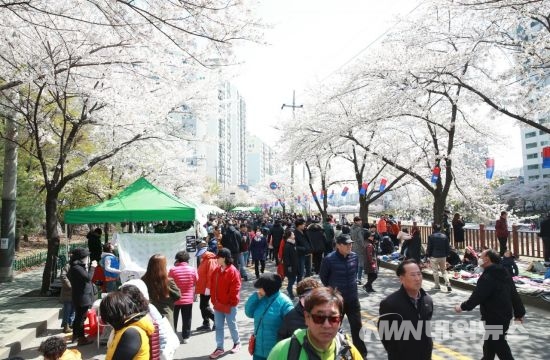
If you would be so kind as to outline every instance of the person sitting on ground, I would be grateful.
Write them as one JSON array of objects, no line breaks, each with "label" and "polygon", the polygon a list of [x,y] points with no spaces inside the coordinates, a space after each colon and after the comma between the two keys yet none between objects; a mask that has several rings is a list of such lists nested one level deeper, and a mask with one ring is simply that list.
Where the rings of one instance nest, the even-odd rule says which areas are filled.
[{"label": "person sitting on ground", "polygon": [[457,249],[451,248],[449,254],[446,259],[447,266],[447,270],[450,270],[454,268],[455,266],[460,264],[460,258],[456,250]]},{"label": "person sitting on ground", "polygon": [[476,253],[471,246],[466,246],[465,255],[464,253],[463,260],[463,264],[466,265],[470,265],[477,266],[478,261],[478,257]]},{"label": "person sitting on ground", "polygon": [[296,291],[299,299],[293,309],[287,314],[285,316],[278,331],[278,341],[291,337],[295,330],[307,328],[304,315],[304,302],[306,297],[314,288],[321,287],[321,283],[312,277],[308,277],[299,282],[297,285]]},{"label": "person sitting on ground", "polygon": [[407,248],[408,250],[409,242],[412,238],[412,236],[407,228],[402,228],[398,233],[396,239],[397,237],[397,241],[401,244],[401,249],[400,254],[403,256],[407,257],[408,255]]},{"label": "person sitting on ground", "polygon": [[505,251],[504,256],[501,261],[501,265],[505,268],[512,277],[520,275],[519,274],[519,272],[517,264],[515,263],[515,259],[510,250],[506,250],[508,251]]},{"label": "person sitting on ground", "polygon": [[330,287],[319,287],[312,290],[305,300],[304,305],[304,310],[306,329],[297,329],[292,336],[277,343],[268,356],[268,360],[289,359],[350,359],[355,360],[363,358],[348,336],[339,332],[342,323],[344,303],[343,298],[337,290]]},{"label": "person sitting on ground", "polygon": [[388,236],[383,236],[381,241],[380,248],[381,252],[379,253],[382,255],[389,255],[393,253],[394,251],[394,246],[392,241],[390,237]]},{"label": "person sitting on ground", "polygon": [[65,339],[57,336],[51,336],[41,343],[38,350],[43,356],[45,360],[82,360],[82,356],[80,352],[76,349],[67,349]]}]

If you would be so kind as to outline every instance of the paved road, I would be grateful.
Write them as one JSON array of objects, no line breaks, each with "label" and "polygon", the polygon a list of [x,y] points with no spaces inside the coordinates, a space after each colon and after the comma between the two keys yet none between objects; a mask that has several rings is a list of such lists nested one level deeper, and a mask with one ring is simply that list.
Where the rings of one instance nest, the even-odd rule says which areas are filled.
[{"label": "paved road", "polygon": [[[466,299],[469,295],[468,291],[454,289],[452,293],[431,291],[433,283],[425,281],[423,287],[433,296],[435,307],[434,321],[436,334],[440,336],[435,341],[433,359],[458,359],[463,360],[481,358],[482,332],[478,322],[479,318],[479,313],[478,309],[468,313],[455,314],[453,310],[454,305]],[[525,324],[525,333],[517,331],[509,340],[514,356],[518,359],[550,359],[550,349],[547,345],[549,335],[550,313],[539,309],[527,307],[528,312]],[[399,285],[394,272],[382,268],[380,275],[374,286],[378,293],[368,296],[360,289],[360,300],[362,305],[364,325],[367,331],[374,328],[372,320],[378,313],[378,307],[381,299],[397,289]],[[214,332],[193,333],[188,344],[181,344],[177,351],[174,359],[206,359],[215,348],[215,339]],[[247,353],[246,344],[253,327],[252,321],[245,317],[243,307],[247,298],[254,290],[251,281],[243,285],[241,300],[237,318],[240,333],[242,337],[243,348],[238,355],[229,353],[222,358],[227,359],[247,359],[251,358]],[[387,357],[382,345],[375,337],[366,340],[369,353],[369,359],[383,359]],[[105,347],[96,348],[95,344],[86,346],[81,348],[84,359],[104,359]],[[40,359],[36,351],[37,346],[44,337],[29,344],[20,355],[27,359]],[[193,310],[193,329],[201,325],[200,313],[197,303]],[[225,348],[230,349],[232,345],[231,339],[226,329]],[[444,323],[455,321],[449,325],[450,330],[446,335],[442,330]],[[47,335],[60,334],[60,329],[50,328]],[[267,271],[274,271],[274,264],[268,264]],[[344,329],[350,330],[346,320],[344,320]]]}]

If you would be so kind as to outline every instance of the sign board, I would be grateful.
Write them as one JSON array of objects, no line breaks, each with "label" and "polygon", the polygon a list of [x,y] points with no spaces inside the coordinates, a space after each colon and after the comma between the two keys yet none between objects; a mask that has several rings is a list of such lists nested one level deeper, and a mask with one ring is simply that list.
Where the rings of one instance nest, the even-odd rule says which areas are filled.
[{"label": "sign board", "polygon": [[277,189],[277,187],[278,187],[276,182],[271,182],[269,185],[270,189],[273,190]]},{"label": "sign board", "polygon": [[7,238],[1,238],[0,241],[0,249],[5,250],[9,249],[8,248],[9,243],[9,239]]}]

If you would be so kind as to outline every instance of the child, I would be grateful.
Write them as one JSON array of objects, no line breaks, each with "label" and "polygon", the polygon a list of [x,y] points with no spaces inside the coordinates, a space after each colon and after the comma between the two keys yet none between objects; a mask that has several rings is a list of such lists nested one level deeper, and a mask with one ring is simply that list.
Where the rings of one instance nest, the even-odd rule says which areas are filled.
[{"label": "child", "polygon": [[367,231],[364,232],[364,237],[367,241],[365,249],[365,272],[367,275],[367,282],[364,286],[365,291],[368,293],[376,292],[375,291],[372,286],[373,282],[377,279],[378,268],[376,251],[374,243],[374,233]]},{"label": "child", "polygon": [[512,277],[514,276],[518,276],[519,273],[517,265],[513,256],[510,250],[508,250],[504,253],[504,257],[502,259],[501,263],[503,267],[507,270]]},{"label": "child", "polygon": [[41,343],[38,350],[43,356],[45,360],[82,360],[81,353],[76,349],[67,349],[65,340],[63,338],[55,336],[51,336]]},{"label": "child", "polygon": [[69,334],[72,333],[72,327],[75,316],[75,313],[72,300],[72,290],[71,283],[67,276],[67,274],[70,266],[68,262],[63,268],[60,275],[62,286],[60,294],[60,301],[63,305],[62,314],[62,321],[61,326],[65,334]]}]

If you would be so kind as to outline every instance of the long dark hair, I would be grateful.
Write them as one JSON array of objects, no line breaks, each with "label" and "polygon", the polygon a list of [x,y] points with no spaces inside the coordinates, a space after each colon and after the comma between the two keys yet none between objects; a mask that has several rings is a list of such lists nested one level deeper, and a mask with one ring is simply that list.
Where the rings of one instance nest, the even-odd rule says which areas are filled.
[{"label": "long dark hair", "polygon": [[157,301],[165,299],[169,296],[169,281],[166,267],[167,265],[167,261],[165,256],[161,254],[154,254],[149,260],[146,272],[143,276],[142,279],[147,286],[149,293],[150,300]]}]

